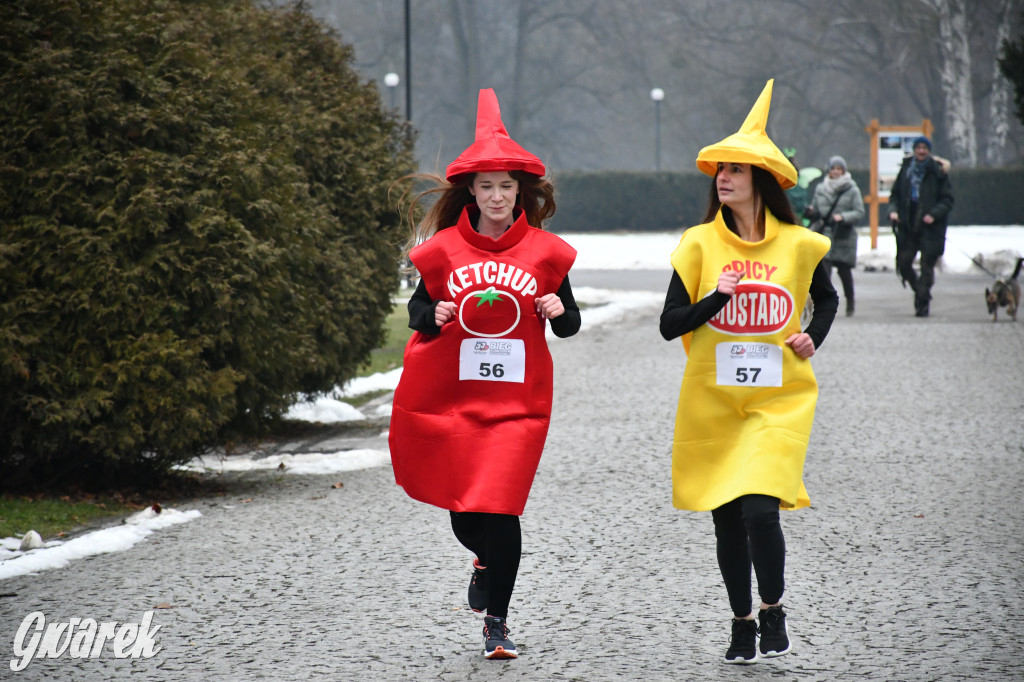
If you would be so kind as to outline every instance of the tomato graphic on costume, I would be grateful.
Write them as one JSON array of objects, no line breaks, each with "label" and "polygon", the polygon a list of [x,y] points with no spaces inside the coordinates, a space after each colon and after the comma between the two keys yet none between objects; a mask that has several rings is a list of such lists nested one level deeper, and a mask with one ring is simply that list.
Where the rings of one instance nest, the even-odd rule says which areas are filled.
[{"label": "tomato graphic on costume", "polygon": [[575,251],[557,236],[530,226],[521,212],[511,227],[497,240],[476,233],[469,217],[479,209],[473,204],[465,207],[456,225],[440,231],[409,253],[432,299],[455,302],[458,319],[447,322],[436,336],[415,331],[406,347],[402,378],[394,396],[389,442],[396,481],[413,498],[445,509],[521,515],[524,509],[547,434],[552,400],[552,363],[545,336],[547,322],[534,311],[536,298],[557,291],[575,259]]},{"label": "tomato graphic on costume", "polygon": [[519,303],[511,293],[505,291],[497,290],[491,285],[485,291],[476,293],[463,299],[458,314],[459,322],[466,331],[476,336],[487,337],[500,337],[512,331],[519,322],[521,314]]}]

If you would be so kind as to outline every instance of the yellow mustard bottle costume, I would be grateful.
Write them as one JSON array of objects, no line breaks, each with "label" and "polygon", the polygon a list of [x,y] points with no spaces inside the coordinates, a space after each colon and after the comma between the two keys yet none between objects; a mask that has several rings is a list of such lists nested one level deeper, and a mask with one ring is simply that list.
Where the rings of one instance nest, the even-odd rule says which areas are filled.
[{"label": "yellow mustard bottle costume", "polygon": [[681,388],[673,441],[673,503],[676,508],[698,511],[712,510],[744,494],[762,494],[780,498],[781,508],[799,508],[811,505],[801,479],[817,398],[817,384],[810,362],[801,358],[783,341],[800,331],[800,312],[805,304],[813,272],[829,248],[829,240],[802,227],[780,222],[765,208],[765,238],[758,242],[745,242],[726,226],[720,209],[712,222],[686,229],[670,260],[694,302],[715,291],[722,270],[742,270],[746,273],[729,302],[713,319],[682,338],[688,355]]}]

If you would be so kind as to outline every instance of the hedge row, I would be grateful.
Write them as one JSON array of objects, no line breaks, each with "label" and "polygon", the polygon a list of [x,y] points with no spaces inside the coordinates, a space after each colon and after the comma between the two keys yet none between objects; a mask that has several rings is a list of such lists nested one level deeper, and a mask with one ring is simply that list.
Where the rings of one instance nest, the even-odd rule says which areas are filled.
[{"label": "hedge row", "polygon": [[[711,179],[695,170],[691,173],[651,172],[575,172],[556,175],[558,211],[550,227],[556,232],[631,231],[666,231],[679,230],[697,223],[704,215]],[[950,225],[1000,225],[1024,223],[1024,192],[1012,191],[1011,187],[1024,187],[1024,167],[1006,168],[952,169],[951,180],[956,203],[950,217]],[[850,170],[862,193],[867,193],[869,173],[865,170]],[[888,222],[883,215],[880,224]]]}]

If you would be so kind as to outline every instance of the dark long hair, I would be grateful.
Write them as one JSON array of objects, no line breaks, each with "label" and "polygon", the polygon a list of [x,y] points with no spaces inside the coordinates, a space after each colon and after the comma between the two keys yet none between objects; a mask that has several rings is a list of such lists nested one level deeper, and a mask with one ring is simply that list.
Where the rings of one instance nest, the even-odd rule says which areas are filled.
[{"label": "dark long hair", "polygon": [[[798,224],[787,194],[773,175],[760,167],[751,165],[752,175],[752,183],[755,195],[755,205],[758,209],[755,217],[759,222],[763,220],[763,207],[767,207],[778,220],[785,223]],[[702,222],[706,223],[712,221],[721,207],[725,219],[730,228],[734,228],[731,209],[727,206],[723,207],[718,195],[716,183],[717,174],[711,181],[709,190],[707,211]]]},{"label": "dark long hair", "polygon": [[[409,193],[416,191],[413,187],[427,183],[433,185],[421,191],[412,198],[406,211],[406,218],[411,228],[411,236],[401,255],[402,263],[406,260],[408,253],[413,247],[429,238],[439,231],[455,225],[464,207],[475,202],[475,197],[469,192],[476,174],[468,173],[458,177],[451,183],[438,174],[416,174],[404,177],[402,181],[412,181],[399,203],[404,203]],[[556,213],[555,192],[553,182],[546,176],[542,177],[513,169],[509,175],[520,184],[516,207],[525,213],[528,225],[544,230],[545,223]],[[417,221],[416,216],[423,210],[419,203],[425,199],[437,195],[436,199],[426,210],[421,219]]]}]

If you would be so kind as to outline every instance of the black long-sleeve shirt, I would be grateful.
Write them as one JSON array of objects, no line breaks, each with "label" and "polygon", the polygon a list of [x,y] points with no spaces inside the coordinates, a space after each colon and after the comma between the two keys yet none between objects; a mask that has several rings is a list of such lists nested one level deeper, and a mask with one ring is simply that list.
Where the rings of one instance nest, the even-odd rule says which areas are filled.
[{"label": "black long-sleeve shirt", "polygon": [[[414,330],[433,335],[440,334],[440,328],[435,323],[435,311],[437,304],[442,301],[432,299],[422,279],[408,302],[408,309],[410,318],[409,327]],[[568,276],[566,276],[556,292],[565,310],[563,314],[556,318],[549,319],[553,333],[558,337],[563,338],[571,336],[579,331],[581,324],[581,317],[579,308],[574,298]]]},{"label": "black long-sleeve shirt", "polygon": [[[729,301],[729,295],[714,291],[697,302],[693,302],[677,272],[673,272],[660,320],[660,332],[666,340],[674,339],[694,330],[707,322],[719,312]],[[819,262],[813,273],[809,292],[814,305],[812,318],[804,332],[810,336],[817,350],[827,335],[838,309],[838,296],[827,271],[823,263]]]}]

